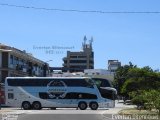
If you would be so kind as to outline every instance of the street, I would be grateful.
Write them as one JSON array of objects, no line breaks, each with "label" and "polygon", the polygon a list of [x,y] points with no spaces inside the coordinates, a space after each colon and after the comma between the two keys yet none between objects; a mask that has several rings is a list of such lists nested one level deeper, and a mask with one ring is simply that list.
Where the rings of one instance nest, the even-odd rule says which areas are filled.
[{"label": "street", "polygon": [[41,110],[22,110],[19,108],[2,108],[2,110],[0,110],[1,116],[0,118],[3,120],[113,120],[112,117],[113,114],[117,114],[121,109],[135,107],[131,105],[123,105],[123,103],[118,103],[116,100],[116,107],[114,108],[103,109],[99,109],[94,111],[95,110],[86,109],[88,110],[77,110],[74,108],[60,108],[56,110],[51,110],[47,108],[45,108]]},{"label": "street", "polygon": [[[103,117],[103,113],[107,111],[108,110],[101,109],[94,111],[89,109],[87,110],[82,111],[84,110],[68,109],[62,109],[52,110],[48,109],[38,110],[25,110],[15,109],[15,111],[10,112],[6,112],[2,113],[2,120],[5,120],[5,117],[6,118],[10,118],[10,119],[6,119],[7,120],[13,119],[14,118],[16,120],[46,120],[44,119],[49,120],[65,120],[63,119],[68,120],[83,120],[81,119],[86,120],[103,120],[104,116]],[[16,119],[17,118],[19,119]]]}]

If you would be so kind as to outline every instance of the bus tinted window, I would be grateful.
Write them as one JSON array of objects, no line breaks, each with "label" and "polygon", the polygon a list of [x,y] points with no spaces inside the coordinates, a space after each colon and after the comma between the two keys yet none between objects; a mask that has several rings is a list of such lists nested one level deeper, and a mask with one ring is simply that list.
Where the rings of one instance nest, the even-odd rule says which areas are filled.
[{"label": "bus tinted window", "polygon": [[116,96],[116,94],[113,94],[115,93],[111,90],[108,90],[99,88],[101,96],[104,98],[111,99],[111,100],[115,100]]},{"label": "bus tinted window", "polygon": [[95,82],[98,88],[99,87],[112,87],[112,86],[108,80],[107,79],[97,78],[92,78]]},{"label": "bus tinted window", "polygon": [[67,80],[65,78],[64,82],[65,82],[67,86],[71,86],[75,87],[73,86],[86,87],[93,87],[93,85],[88,82],[84,79],[79,79],[75,80],[77,79],[73,79]]},{"label": "bus tinted window", "polygon": [[38,79],[8,79],[7,81],[9,86],[47,86],[47,85],[49,81],[48,80]]},{"label": "bus tinted window", "polygon": [[8,85],[11,86],[46,86],[52,81],[56,81],[58,82],[53,82],[58,84],[52,84],[49,86],[64,86],[59,82],[58,81],[62,81],[68,86],[75,87],[73,86],[80,87],[88,87],[92,88],[93,86],[92,84],[88,82],[84,79],[37,79],[39,78],[33,79],[28,79],[24,78],[26,79],[7,79]]},{"label": "bus tinted window", "polygon": [[[64,98],[58,98],[61,99],[97,99],[97,96],[93,94],[86,93],[82,93],[70,92],[69,94],[68,92]],[[40,92],[39,95],[40,98],[43,99],[58,99],[56,97],[52,98],[50,98],[48,94],[44,92]]]}]

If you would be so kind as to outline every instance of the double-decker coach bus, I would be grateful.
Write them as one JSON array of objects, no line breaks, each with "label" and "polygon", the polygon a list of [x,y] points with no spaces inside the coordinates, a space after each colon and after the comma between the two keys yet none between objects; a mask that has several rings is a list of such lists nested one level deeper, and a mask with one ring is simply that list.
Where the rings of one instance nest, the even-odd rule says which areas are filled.
[{"label": "double-decker coach bus", "polygon": [[54,109],[59,108],[78,108],[82,110],[88,109],[86,108],[89,107],[93,110],[95,110],[99,108],[105,108],[114,107],[115,105],[114,99],[107,98],[108,90],[98,88],[96,84],[94,79],[85,77],[7,77],[5,81],[5,87],[6,105],[16,107],[21,107],[26,110],[33,109],[40,110],[38,109],[46,108],[50,108]]}]

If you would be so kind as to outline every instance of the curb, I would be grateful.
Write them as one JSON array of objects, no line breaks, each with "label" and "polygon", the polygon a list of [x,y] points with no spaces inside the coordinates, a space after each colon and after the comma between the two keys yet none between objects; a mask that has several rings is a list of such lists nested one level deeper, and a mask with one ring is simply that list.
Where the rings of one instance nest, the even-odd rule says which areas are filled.
[{"label": "curb", "polygon": [[13,112],[12,111],[6,110],[0,110],[0,114],[9,112]]}]

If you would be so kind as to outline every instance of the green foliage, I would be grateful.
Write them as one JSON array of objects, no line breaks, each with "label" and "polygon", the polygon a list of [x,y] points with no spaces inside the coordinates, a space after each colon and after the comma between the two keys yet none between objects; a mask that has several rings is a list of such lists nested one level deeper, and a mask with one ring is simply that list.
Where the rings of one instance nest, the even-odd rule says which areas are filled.
[{"label": "green foliage", "polygon": [[132,103],[138,106],[143,106],[144,108],[149,110],[156,109],[159,113],[160,115],[160,90],[147,90],[149,91],[144,90],[140,90],[140,91],[129,92],[131,93],[129,94],[132,98]]},{"label": "green foliage", "polygon": [[135,66],[131,63],[128,65],[126,65],[119,68],[116,73],[115,76],[114,84],[117,89],[118,93],[122,95],[126,96],[130,93],[129,92],[140,90],[156,89],[160,89],[160,73],[157,73],[155,72],[148,66],[141,68],[137,68],[139,67]]},{"label": "green foliage", "polygon": [[115,76],[114,84],[117,89],[119,94],[124,96],[128,96],[131,98],[132,102],[138,106],[143,106],[144,108],[149,110],[156,109],[159,113],[160,114],[160,73],[154,71],[148,66],[141,68],[139,68],[131,63],[128,64],[130,65],[121,66],[123,67],[118,68],[116,73]]},{"label": "green foliage", "polygon": [[141,107],[148,110],[156,109],[159,113],[160,115],[160,73],[154,71],[148,66],[141,68],[139,68],[131,63],[128,64],[130,65],[121,66],[123,67],[118,68],[116,73],[115,76],[114,84],[118,91],[119,95],[128,96],[131,98],[133,104],[138,105],[136,106]]},{"label": "green foliage", "polygon": [[130,78],[125,81],[122,87],[122,88],[121,92],[123,93],[124,92],[128,92],[128,93],[132,91],[141,90],[156,89],[160,89],[160,76],[159,78],[158,73],[154,73],[153,71],[147,69],[147,70],[143,68],[132,68],[134,69],[130,69],[128,73],[130,77]]},{"label": "green foliage", "polygon": [[131,79],[126,80],[123,85],[121,89],[121,93],[126,94],[130,93],[130,92],[138,90],[136,89],[139,88],[139,84],[137,84],[137,80],[136,82],[134,78],[129,78]]},{"label": "green foliage", "polygon": [[129,65],[125,65],[118,68],[115,74],[115,77],[113,83],[114,87],[118,89],[117,90],[118,94],[122,94],[121,90],[124,83],[129,77],[128,74],[129,70],[133,68],[134,68],[138,67],[134,65],[130,62],[129,61]]},{"label": "green foliage", "polygon": [[138,106],[144,106],[144,104],[146,101],[146,100],[143,95],[137,95],[137,96],[132,98],[132,103]]}]

